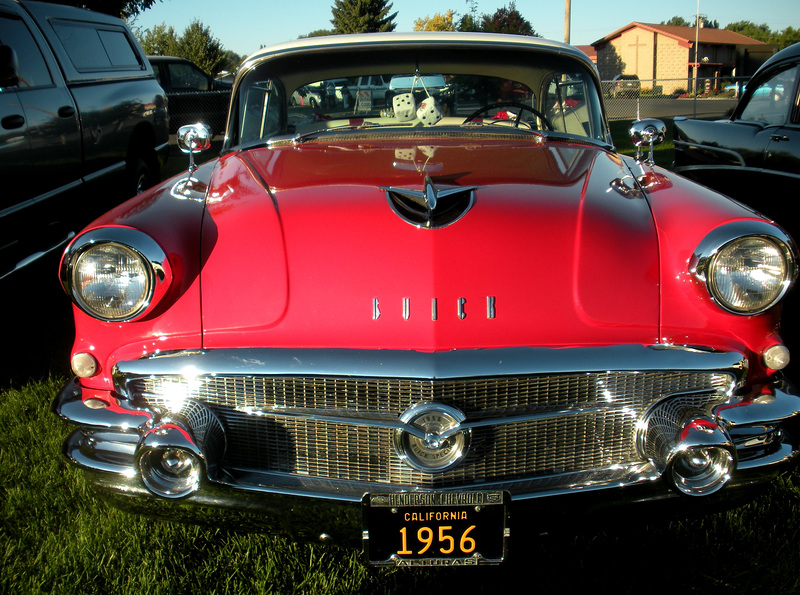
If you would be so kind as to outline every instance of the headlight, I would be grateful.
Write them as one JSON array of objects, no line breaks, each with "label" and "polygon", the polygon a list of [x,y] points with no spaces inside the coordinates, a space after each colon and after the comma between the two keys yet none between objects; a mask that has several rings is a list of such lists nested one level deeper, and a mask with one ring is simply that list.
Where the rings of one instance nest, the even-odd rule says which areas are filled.
[{"label": "headlight", "polygon": [[136,319],[150,310],[156,295],[164,295],[167,271],[165,254],[153,240],[141,232],[126,228],[99,228],[79,237],[69,246],[62,261],[62,283],[76,305],[89,315],[104,321],[126,321]]},{"label": "headlight", "polygon": [[708,236],[697,250],[695,273],[705,283],[712,298],[724,309],[737,314],[749,315],[761,313],[777,303],[789,288],[795,276],[795,257],[790,239],[777,228],[765,222],[747,221],[723,227]]}]

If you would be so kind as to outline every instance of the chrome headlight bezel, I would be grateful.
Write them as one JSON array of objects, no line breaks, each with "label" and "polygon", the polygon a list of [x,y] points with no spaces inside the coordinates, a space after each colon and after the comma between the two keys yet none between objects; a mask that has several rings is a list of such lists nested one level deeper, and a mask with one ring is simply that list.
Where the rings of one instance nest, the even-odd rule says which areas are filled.
[{"label": "chrome headlight bezel", "polygon": [[[172,273],[165,253],[157,243],[148,235],[135,229],[120,227],[105,227],[92,230],[77,237],[67,248],[62,259],[60,273],[62,285],[77,307],[91,317],[108,322],[125,322],[139,320],[151,312],[166,292],[172,280]],[[121,313],[113,313],[111,309],[104,311],[94,307],[85,290],[76,279],[81,264],[93,251],[111,249],[125,255],[140,266],[142,275],[141,286],[132,306]]]},{"label": "chrome headlight bezel", "polygon": [[[797,261],[795,245],[789,236],[778,227],[766,221],[748,220],[732,223],[719,227],[706,236],[695,251],[690,264],[690,270],[698,280],[702,282],[714,303],[727,312],[738,315],[749,316],[765,312],[780,302],[797,278]],[[781,278],[774,277],[774,290],[767,296],[748,305],[737,304],[728,299],[720,287],[726,274],[722,269],[721,262],[732,250],[749,241],[773,248],[779,253],[782,264]]]}]

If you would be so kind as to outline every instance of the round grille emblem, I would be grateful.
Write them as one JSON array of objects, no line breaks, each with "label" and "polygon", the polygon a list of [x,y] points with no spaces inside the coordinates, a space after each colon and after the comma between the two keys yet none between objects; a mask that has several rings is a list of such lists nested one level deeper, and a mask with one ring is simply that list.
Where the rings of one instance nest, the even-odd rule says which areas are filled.
[{"label": "round grille emblem", "polygon": [[466,419],[463,413],[455,408],[437,403],[416,404],[401,415],[400,420],[407,428],[395,430],[395,447],[398,454],[405,463],[418,470],[429,472],[443,471],[455,465],[463,459],[469,447],[471,433],[470,429],[459,429],[460,424]]}]

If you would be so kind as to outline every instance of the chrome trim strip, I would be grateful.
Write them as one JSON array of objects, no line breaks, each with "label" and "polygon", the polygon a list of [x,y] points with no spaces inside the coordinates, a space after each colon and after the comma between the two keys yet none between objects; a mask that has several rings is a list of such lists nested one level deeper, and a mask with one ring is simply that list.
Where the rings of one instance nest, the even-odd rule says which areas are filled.
[{"label": "chrome trim strip", "polygon": [[127,165],[124,160],[113,165],[105,167],[104,169],[92,173],[84,177],[84,181],[88,183],[98,179],[102,179],[107,176],[123,172],[127,169]]},{"label": "chrome trim strip", "polygon": [[572,373],[616,371],[699,371],[711,370],[730,373],[742,381],[747,369],[747,360],[742,354],[735,352],[717,352],[689,346],[641,345],[617,345],[613,346],[560,349],[519,347],[494,349],[476,349],[439,352],[351,349],[228,349],[187,351],[162,354],[143,359],[117,362],[113,371],[115,390],[127,397],[126,382],[132,377],[182,374],[189,378],[211,375],[269,375],[392,378],[405,379],[449,379],[497,376],[530,375],[540,373]]},{"label": "chrome trim strip", "polygon": [[[699,143],[676,140],[672,141],[677,151],[678,150],[693,149],[698,150],[702,150],[707,152],[716,153],[730,157],[737,161],[737,166],[745,167],[746,165],[744,160],[738,152],[716,146],[707,145]],[[760,171],[760,168],[749,168],[755,170]],[[677,172],[682,168],[676,168]]]},{"label": "chrome trim strip", "polygon": [[27,256],[15,264],[11,270],[0,274],[0,280],[2,280],[14,273],[54,252],[60,251],[75,235],[74,231],[68,232],[66,237],[50,247]]}]

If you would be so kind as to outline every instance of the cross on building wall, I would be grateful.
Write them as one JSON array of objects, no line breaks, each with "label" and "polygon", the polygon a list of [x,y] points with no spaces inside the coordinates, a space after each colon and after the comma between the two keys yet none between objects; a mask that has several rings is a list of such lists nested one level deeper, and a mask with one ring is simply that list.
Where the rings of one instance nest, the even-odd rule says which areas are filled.
[{"label": "cross on building wall", "polygon": [[637,75],[639,72],[639,47],[646,47],[647,44],[643,42],[640,43],[639,39],[639,35],[636,35],[635,39],[636,39],[635,43],[628,44],[628,48],[634,48],[635,54],[635,69],[634,71]]}]

